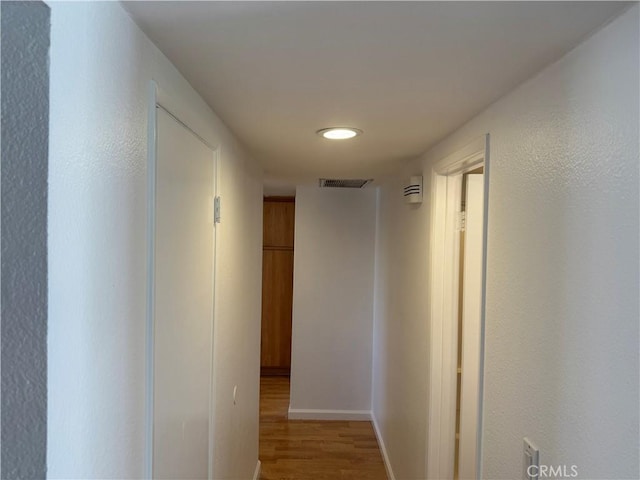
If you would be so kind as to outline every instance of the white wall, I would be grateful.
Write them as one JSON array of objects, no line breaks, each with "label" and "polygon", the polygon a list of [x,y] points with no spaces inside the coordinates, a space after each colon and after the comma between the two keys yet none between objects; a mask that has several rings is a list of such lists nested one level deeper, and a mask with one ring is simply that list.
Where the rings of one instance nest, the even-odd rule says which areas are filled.
[{"label": "white wall", "polygon": [[430,166],[486,132],[491,133],[491,169],[490,173],[482,478],[502,479],[522,477],[522,437],[528,436],[540,447],[541,463],[577,465],[580,478],[637,478],[639,473],[638,355],[639,227],[639,11],[637,5],[564,57],[499,101],[428,152],[423,158],[381,189],[377,274],[373,411],[382,431],[396,479],[422,479],[425,475],[427,337],[427,265],[429,205],[413,210],[400,203],[399,178],[422,170],[428,187]]},{"label": "white wall", "polygon": [[[210,143],[221,146],[220,192],[223,199],[223,222],[218,231],[215,344],[216,408],[214,478],[252,478],[258,455],[258,393],[260,316],[261,200],[261,176],[232,135],[171,64],[138,29],[118,3],[102,2],[52,3],[49,210],[48,453],[48,478],[139,478],[143,476],[145,440],[145,364],[147,88],[153,78],[180,108],[186,120]],[[232,389],[238,384],[238,405],[232,406]]]},{"label": "white wall", "polygon": [[421,174],[421,168],[407,169],[380,188],[378,196],[378,217],[376,251],[376,272],[372,411],[383,440],[397,479],[424,479],[424,455],[426,451],[427,413],[426,405],[429,355],[427,314],[429,183],[424,179],[425,191],[422,197],[426,200],[420,205],[409,205],[404,202],[403,192],[404,180],[412,175]]},{"label": "white wall", "polygon": [[358,190],[322,189],[315,186],[297,187],[296,198],[292,351],[291,386],[291,410],[335,410],[357,412],[370,410],[371,386],[371,359],[373,312],[373,288],[375,237],[375,188]]}]

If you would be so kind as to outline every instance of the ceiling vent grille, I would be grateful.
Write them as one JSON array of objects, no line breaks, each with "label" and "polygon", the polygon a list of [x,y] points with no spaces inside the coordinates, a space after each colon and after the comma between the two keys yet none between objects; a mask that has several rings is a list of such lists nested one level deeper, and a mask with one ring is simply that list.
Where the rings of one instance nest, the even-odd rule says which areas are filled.
[{"label": "ceiling vent grille", "polygon": [[319,184],[320,188],[361,188],[374,180],[370,179],[324,179],[319,179]]}]

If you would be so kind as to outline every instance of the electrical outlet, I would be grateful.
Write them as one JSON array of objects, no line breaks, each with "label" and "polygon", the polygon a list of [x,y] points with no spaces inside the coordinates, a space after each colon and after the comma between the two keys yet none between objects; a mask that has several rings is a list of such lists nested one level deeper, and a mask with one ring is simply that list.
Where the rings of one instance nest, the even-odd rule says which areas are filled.
[{"label": "electrical outlet", "polygon": [[531,440],[524,436],[523,467],[523,480],[539,480],[539,450],[535,444]]}]

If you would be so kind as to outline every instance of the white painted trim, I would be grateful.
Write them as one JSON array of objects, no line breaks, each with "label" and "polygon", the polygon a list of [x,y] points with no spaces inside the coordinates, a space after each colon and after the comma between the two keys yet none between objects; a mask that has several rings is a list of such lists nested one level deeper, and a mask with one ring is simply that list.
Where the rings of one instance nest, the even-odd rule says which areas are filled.
[{"label": "white painted trim", "polygon": [[144,470],[145,478],[151,480],[153,476],[153,424],[154,406],[153,402],[154,376],[154,322],[155,314],[154,310],[155,298],[155,232],[156,170],[156,108],[158,93],[158,86],[152,79],[148,88],[148,134],[147,183],[147,275],[146,322],[146,354],[145,358],[146,366],[146,405],[145,418],[146,424],[145,461]]},{"label": "white painted trim", "polygon": [[376,419],[373,413],[371,419],[378,444],[380,451],[382,455],[384,464],[387,474],[388,480],[397,480],[393,472],[389,458],[383,438],[378,424]]},{"label": "white painted trim", "polygon": [[260,475],[261,471],[261,462],[262,461],[258,460],[255,468],[253,476],[253,480],[259,480]]},{"label": "white painted trim", "polygon": [[[217,280],[218,274],[218,251],[220,246],[222,222],[218,223],[214,222],[213,247],[214,249],[212,273],[213,277],[213,307],[211,357],[211,379],[210,402],[210,434],[209,439],[210,443],[209,448],[210,453],[209,462],[209,479],[213,479],[214,473],[215,429],[216,405],[216,390],[218,379],[215,359],[216,349],[216,340],[218,337],[217,306],[218,288],[219,288]],[[214,176],[213,183],[214,197],[211,201],[215,202],[215,198],[220,196],[221,161],[221,146],[217,145],[213,151],[214,169]]]},{"label": "white painted trim", "polygon": [[445,242],[438,237],[444,236],[446,214],[440,209],[436,208],[436,199],[446,194],[446,180],[433,172],[432,176],[431,201],[431,224],[430,229],[431,233],[430,278],[429,300],[431,305],[429,330],[430,340],[430,366],[428,383],[429,387],[427,432],[427,478],[435,479],[439,473],[440,443],[440,421],[439,414],[441,407],[441,381],[442,373],[440,368],[435,368],[436,362],[441,362],[442,354],[442,322],[432,321],[438,311],[433,303],[441,298],[441,292],[436,290],[435,285],[439,285],[437,279],[441,279],[443,274],[442,262],[433,253],[437,242]]},{"label": "white painted trim", "polygon": [[441,426],[441,457],[439,478],[453,478],[454,474],[456,410],[457,378],[457,349],[459,305],[458,300],[459,294],[460,236],[456,229],[461,202],[462,180],[462,174],[456,174],[445,176],[447,183],[445,245],[443,260],[445,267],[442,279],[443,310],[440,318],[444,320],[443,329],[441,393],[442,397],[440,418]]},{"label": "white painted trim", "polygon": [[180,101],[176,95],[171,94],[163,89],[161,85],[156,85],[156,104],[160,106],[173,116],[177,121],[181,123],[196,136],[206,145],[214,151],[220,147],[211,142],[211,138],[210,131],[203,125],[201,120],[195,112],[181,101]]},{"label": "white painted trim", "polygon": [[[485,198],[484,213],[483,288],[482,336],[484,336],[484,303],[486,260],[486,241],[489,169],[489,134],[475,140],[459,151],[445,158],[434,166],[432,172],[430,265],[430,285],[429,296],[431,305],[429,325],[430,341],[429,397],[427,443],[427,478],[439,480],[453,478],[453,467],[455,432],[455,397],[455,393],[457,345],[457,263],[458,259],[455,229],[455,210],[446,208],[452,197],[456,197],[460,186],[455,177],[484,164]],[[479,452],[481,444],[482,406],[482,383],[483,369],[481,372],[479,393],[480,399],[478,438]]]},{"label": "white painted trim", "polygon": [[479,379],[478,402],[479,400],[478,413],[477,461],[477,477],[482,479],[483,467],[482,457],[483,415],[484,384],[485,334],[486,302],[487,271],[488,229],[489,193],[489,186],[491,165],[490,158],[490,136],[488,133],[485,138],[484,153],[484,200],[483,223],[483,242],[482,287],[481,320],[480,343]]},{"label": "white painted trim", "polygon": [[485,156],[489,140],[489,134],[477,138],[458,151],[446,157],[442,160],[436,163],[433,167],[434,174],[445,176],[462,173],[466,171],[471,170],[481,165]]},{"label": "white painted trim", "polygon": [[459,263],[459,237],[456,233],[457,211],[456,199],[460,199],[461,187],[461,175],[456,173],[449,176],[433,173],[434,184],[432,205],[433,209],[431,275],[431,314],[430,330],[431,334],[429,419],[428,424],[428,450],[427,477],[435,479],[446,479],[453,478],[453,466],[455,442],[455,417],[457,353],[456,344],[450,344],[449,339],[457,339],[457,319],[458,308],[457,295]]},{"label": "white painted trim", "polygon": [[313,409],[293,409],[289,406],[288,413],[288,420],[336,420],[359,421],[371,421],[372,419],[371,411],[355,410],[335,410]]}]

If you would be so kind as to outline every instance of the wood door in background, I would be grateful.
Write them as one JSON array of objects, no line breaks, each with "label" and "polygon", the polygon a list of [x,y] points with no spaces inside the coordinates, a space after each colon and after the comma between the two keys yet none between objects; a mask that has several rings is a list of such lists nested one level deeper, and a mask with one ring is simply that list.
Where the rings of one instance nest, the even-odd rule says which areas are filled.
[{"label": "wood door in background", "polygon": [[293,197],[265,197],[263,215],[263,258],[262,303],[261,352],[261,375],[289,375],[291,360],[292,307],[293,291],[293,269],[295,205]]}]

